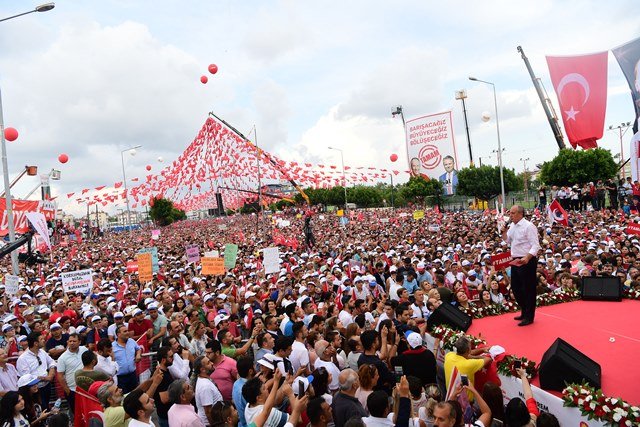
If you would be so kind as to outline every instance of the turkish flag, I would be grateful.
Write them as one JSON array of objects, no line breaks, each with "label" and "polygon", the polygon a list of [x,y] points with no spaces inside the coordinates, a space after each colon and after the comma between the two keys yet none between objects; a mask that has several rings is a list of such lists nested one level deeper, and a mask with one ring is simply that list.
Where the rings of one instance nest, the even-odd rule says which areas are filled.
[{"label": "turkish flag", "polygon": [[568,213],[563,208],[560,204],[557,199],[554,199],[552,203],[548,207],[548,212],[550,220],[552,224],[556,222],[564,226],[568,226]]},{"label": "turkish flag", "polygon": [[608,51],[593,54],[565,57],[546,56],[552,82],[556,92],[567,137],[574,148],[579,145],[584,149],[597,148],[597,141],[603,135],[607,96],[607,65]]}]

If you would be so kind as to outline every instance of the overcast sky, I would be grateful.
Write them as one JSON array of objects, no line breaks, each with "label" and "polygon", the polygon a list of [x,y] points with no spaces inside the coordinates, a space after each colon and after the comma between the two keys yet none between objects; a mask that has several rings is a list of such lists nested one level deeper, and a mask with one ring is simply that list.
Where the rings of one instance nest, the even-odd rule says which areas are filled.
[{"label": "overcast sky", "polygon": [[[60,168],[63,180],[54,182],[52,190],[63,209],[79,215],[87,209],[68,200],[65,194],[122,181],[121,150],[141,143],[137,156],[124,158],[128,178],[145,176],[148,164],[157,172],[184,152],[211,110],[247,134],[255,124],[259,146],[287,160],[340,165],[339,154],[326,146],[344,148],[346,165],[390,168],[389,154],[397,153],[400,159],[393,169],[408,170],[401,120],[390,117],[393,106],[402,104],[406,119],[452,109],[460,167],[468,166],[469,159],[460,101],[454,99],[455,90],[466,89],[473,154],[485,164],[497,164],[495,120],[484,123],[479,119],[484,111],[493,111],[493,96],[488,86],[467,80],[469,75],[496,83],[504,165],[522,172],[521,158],[529,158],[528,169],[557,155],[557,145],[516,46],[521,45],[557,106],[544,55],[574,55],[607,50],[640,36],[640,21],[633,1],[395,1],[188,1],[62,0],[50,12],[33,14],[0,23],[0,78],[5,126],[17,127],[21,138],[8,145],[9,172],[13,178],[25,164],[36,164],[42,172]],[[633,120],[634,112],[627,84],[612,54],[609,55],[607,126]],[[1,2],[0,18],[35,8],[38,1]],[[621,150],[617,133],[606,131],[600,145],[616,154]],[[15,186],[14,197],[24,197],[39,181],[29,176]],[[205,86],[199,80],[213,62],[220,70]],[[69,154],[70,161],[62,166],[57,159],[60,153]]]}]

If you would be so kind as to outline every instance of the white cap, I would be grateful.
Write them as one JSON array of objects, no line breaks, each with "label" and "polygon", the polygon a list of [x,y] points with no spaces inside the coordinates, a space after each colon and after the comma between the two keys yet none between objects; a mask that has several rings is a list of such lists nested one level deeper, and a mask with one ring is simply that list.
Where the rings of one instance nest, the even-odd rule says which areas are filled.
[{"label": "white cap", "polygon": [[413,349],[420,347],[423,343],[423,340],[419,333],[414,332],[410,332],[406,337],[410,347]]},{"label": "white cap", "polygon": [[114,313],[113,317],[115,318],[113,319],[118,318],[123,318],[124,316],[125,315],[121,312],[117,312],[115,313]]},{"label": "white cap", "polygon": [[50,325],[49,329],[52,330],[57,329],[61,329],[61,325],[58,323],[54,323]]},{"label": "white cap", "polygon": [[133,316],[136,316],[143,313],[143,311],[139,308],[135,308],[132,313]]},{"label": "white cap", "polygon": [[251,297],[256,296],[256,293],[252,291],[247,291],[245,294],[245,298],[247,298]]},{"label": "white cap", "polygon": [[40,381],[37,377],[29,373],[27,373],[19,378],[17,382],[18,389],[19,388],[26,386],[31,386],[39,383]]},{"label": "white cap", "polygon": [[96,315],[91,318],[91,322],[93,322],[101,320],[100,316],[98,315]]},{"label": "white cap", "polygon": [[214,319],[214,323],[216,327],[223,321],[227,320],[231,317],[223,314],[218,314]]}]

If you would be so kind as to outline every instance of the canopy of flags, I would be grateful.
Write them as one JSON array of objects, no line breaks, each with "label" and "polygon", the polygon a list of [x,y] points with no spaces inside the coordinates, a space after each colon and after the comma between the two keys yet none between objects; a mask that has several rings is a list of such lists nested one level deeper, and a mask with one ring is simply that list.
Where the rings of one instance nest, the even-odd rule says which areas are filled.
[{"label": "canopy of flags", "polygon": [[[67,198],[82,203],[107,205],[125,200],[128,194],[132,209],[152,205],[154,197],[162,197],[172,200],[177,208],[187,211],[217,207],[215,196],[216,190],[221,193],[225,207],[233,209],[257,200],[258,196],[247,191],[258,192],[258,167],[262,185],[293,180],[301,187],[328,188],[343,184],[342,167],[282,160],[271,154],[259,150],[250,142],[241,137],[214,117],[209,116],[195,138],[180,156],[156,175],[151,174],[141,178],[133,178],[130,182],[139,184],[124,190],[122,181],[66,194]],[[361,166],[345,166],[345,174],[348,185],[373,183],[388,179],[390,174],[399,175],[400,171]],[[277,199],[263,196],[263,202],[270,203]]]}]

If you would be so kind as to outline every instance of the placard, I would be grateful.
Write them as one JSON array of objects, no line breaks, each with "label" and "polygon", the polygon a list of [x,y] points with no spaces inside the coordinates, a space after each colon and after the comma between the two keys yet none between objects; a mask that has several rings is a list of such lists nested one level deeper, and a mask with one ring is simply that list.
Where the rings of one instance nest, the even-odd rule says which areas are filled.
[{"label": "placard", "polygon": [[16,295],[18,291],[19,287],[19,276],[8,274],[4,276],[5,291],[7,295]]},{"label": "placard", "polygon": [[144,248],[138,251],[137,254],[151,253],[152,257],[152,263],[153,273],[157,273],[159,270],[159,264],[158,251],[157,247],[152,247],[148,248]]},{"label": "placard", "polygon": [[337,210],[337,213],[336,213],[338,217],[342,217],[344,215],[344,211],[341,209]]},{"label": "placard", "polygon": [[228,226],[225,224],[221,224],[217,226],[220,231],[224,231],[228,229]]},{"label": "placard", "polygon": [[228,269],[234,268],[236,264],[237,259],[238,247],[236,244],[226,244],[224,251],[224,267]]},{"label": "placard", "polygon": [[137,256],[138,269],[139,277],[141,284],[145,284],[153,280],[153,272],[152,253],[138,253]]},{"label": "placard", "polygon": [[128,261],[126,265],[126,272],[128,273],[132,273],[138,271],[138,265],[137,261]]},{"label": "placard", "polygon": [[491,255],[491,262],[496,271],[504,269],[509,267],[509,263],[513,260],[510,250],[496,255]]},{"label": "placard", "polygon": [[439,232],[440,230],[440,226],[436,224],[432,224],[428,226],[428,231],[433,232]]},{"label": "placard", "polygon": [[640,235],[640,224],[630,221],[627,225],[626,234],[629,234]]},{"label": "placard", "polygon": [[425,212],[422,210],[417,210],[413,212],[413,219],[415,220],[419,220],[424,218],[425,216]]},{"label": "placard", "polygon": [[279,247],[271,247],[263,249],[263,259],[264,257],[263,263],[265,270],[265,274],[276,273],[280,271],[280,267],[279,260],[280,262],[279,253]]},{"label": "placard", "polygon": [[220,257],[216,258],[203,257],[201,260],[202,270],[202,274],[207,275],[223,275],[225,272],[224,262],[224,258]]},{"label": "placard", "polygon": [[194,244],[190,244],[185,246],[186,252],[187,262],[190,263],[194,263],[199,262],[201,258],[200,255],[200,250],[198,245]]},{"label": "placard", "polygon": [[219,251],[217,250],[213,250],[205,252],[204,253],[204,257],[213,258],[218,258],[219,256]]},{"label": "placard", "polygon": [[80,270],[69,272],[65,272],[60,274],[64,291],[66,293],[75,292],[73,293],[79,292],[85,295],[90,292],[93,284],[92,273],[92,269],[86,269],[84,270]]},{"label": "placard", "polygon": [[158,229],[151,231],[151,238],[154,240],[158,240],[160,237],[161,231]]}]

